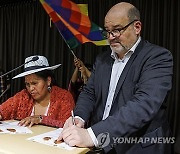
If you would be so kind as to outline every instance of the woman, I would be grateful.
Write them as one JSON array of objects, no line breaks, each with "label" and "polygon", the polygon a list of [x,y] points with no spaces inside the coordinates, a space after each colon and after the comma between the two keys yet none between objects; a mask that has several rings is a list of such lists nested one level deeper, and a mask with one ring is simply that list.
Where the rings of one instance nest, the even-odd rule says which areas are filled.
[{"label": "woman", "polygon": [[[89,64],[84,64],[80,59],[76,58],[74,58],[74,62],[75,68],[74,72],[71,78],[71,80],[69,84],[68,90],[70,91],[73,96],[75,102],[76,102],[79,95],[82,90],[83,86],[86,85],[87,82],[89,77],[90,77],[92,68],[93,67]],[[80,76],[79,74],[80,71]]]},{"label": "woman", "polygon": [[67,118],[71,116],[71,111],[74,107],[74,103],[72,95],[67,91],[60,88],[56,86],[52,71],[60,66],[60,64],[50,67],[47,60],[44,56],[32,56],[25,59],[25,63],[24,70],[26,71],[14,77],[13,79],[25,76],[25,84],[26,88],[19,92],[14,96],[10,98],[0,106],[0,120],[6,120],[15,119],[20,120],[19,125],[28,126],[30,127],[34,124],[43,124],[51,126],[59,127],[63,127],[63,125]]}]

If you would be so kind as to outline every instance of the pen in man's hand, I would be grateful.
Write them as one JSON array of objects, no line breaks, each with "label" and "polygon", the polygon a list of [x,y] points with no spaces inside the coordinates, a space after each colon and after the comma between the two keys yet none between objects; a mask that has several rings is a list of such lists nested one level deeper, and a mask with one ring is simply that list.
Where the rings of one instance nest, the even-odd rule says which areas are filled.
[{"label": "pen in man's hand", "polygon": [[71,111],[72,121],[73,125],[75,125],[75,121],[74,114],[73,110]]}]

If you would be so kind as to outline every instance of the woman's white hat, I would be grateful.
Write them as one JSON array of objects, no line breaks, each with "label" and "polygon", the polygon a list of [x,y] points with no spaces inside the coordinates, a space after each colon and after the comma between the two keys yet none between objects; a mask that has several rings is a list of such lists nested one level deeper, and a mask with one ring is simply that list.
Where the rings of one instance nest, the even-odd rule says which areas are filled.
[{"label": "woman's white hat", "polygon": [[59,67],[62,64],[55,65],[50,67],[48,61],[46,57],[38,55],[36,55],[28,57],[25,59],[24,72],[19,74],[12,78],[13,79],[26,76],[27,75],[29,75],[40,71],[47,70],[53,70]]}]

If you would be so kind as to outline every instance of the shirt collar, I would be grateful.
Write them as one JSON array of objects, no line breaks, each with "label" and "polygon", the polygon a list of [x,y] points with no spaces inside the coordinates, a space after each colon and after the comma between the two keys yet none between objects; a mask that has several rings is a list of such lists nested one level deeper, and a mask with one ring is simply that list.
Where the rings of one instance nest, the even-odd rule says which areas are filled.
[{"label": "shirt collar", "polygon": [[[131,53],[131,56],[133,54],[136,48],[140,42],[141,41],[141,37],[139,37],[135,44],[131,47],[131,48],[124,56],[124,57],[128,54]],[[113,51],[111,53],[111,57],[116,60],[118,60],[117,54]],[[130,51],[131,51],[131,52],[130,53]],[[123,58],[123,59],[124,59],[125,58]]]}]

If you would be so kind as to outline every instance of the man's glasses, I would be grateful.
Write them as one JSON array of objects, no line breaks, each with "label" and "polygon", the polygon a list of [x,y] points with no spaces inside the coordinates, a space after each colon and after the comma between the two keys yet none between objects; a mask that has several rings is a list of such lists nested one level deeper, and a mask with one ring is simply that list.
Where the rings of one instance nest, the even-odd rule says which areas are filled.
[{"label": "man's glasses", "polygon": [[102,33],[105,38],[109,38],[110,37],[110,33],[113,37],[119,37],[121,34],[122,36],[122,34],[130,25],[136,21],[139,21],[137,20],[133,20],[133,21],[129,23],[125,26],[121,28],[113,29],[115,30],[109,31],[103,30]]}]

